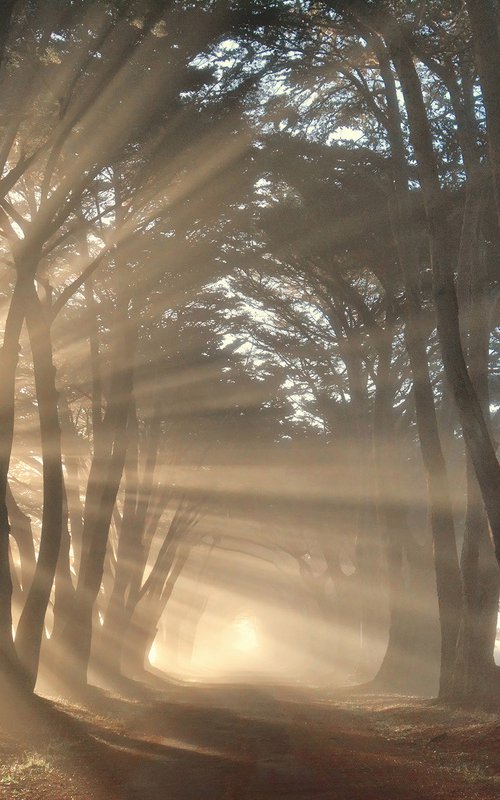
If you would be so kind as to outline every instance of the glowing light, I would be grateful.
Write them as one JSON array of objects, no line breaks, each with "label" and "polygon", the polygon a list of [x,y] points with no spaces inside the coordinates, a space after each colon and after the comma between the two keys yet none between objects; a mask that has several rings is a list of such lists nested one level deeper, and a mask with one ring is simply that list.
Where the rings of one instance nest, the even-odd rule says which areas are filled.
[{"label": "glowing light", "polygon": [[148,658],[148,659],[151,664],[155,664],[157,660],[157,656],[158,654],[156,644],[154,641],[149,651]]},{"label": "glowing light", "polygon": [[354,129],[349,127],[341,126],[328,136],[328,140],[330,144],[332,141],[347,140],[357,141],[364,136],[362,130]]},{"label": "glowing light", "polygon": [[234,643],[233,646],[238,650],[247,652],[256,649],[258,645],[258,638],[255,624],[251,618],[241,615],[231,624],[231,637]]}]

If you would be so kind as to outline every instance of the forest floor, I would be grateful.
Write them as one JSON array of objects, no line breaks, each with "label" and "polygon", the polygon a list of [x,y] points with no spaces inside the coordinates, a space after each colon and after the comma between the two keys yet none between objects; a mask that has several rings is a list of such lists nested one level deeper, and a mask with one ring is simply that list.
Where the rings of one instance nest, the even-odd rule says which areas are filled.
[{"label": "forest floor", "polygon": [[22,713],[16,703],[0,716],[0,800],[252,800],[279,798],[297,800],[491,800],[500,796],[500,717],[485,713],[465,711],[426,700],[396,696],[347,695],[321,689],[240,684],[167,684],[153,688],[137,683],[127,697],[91,689],[80,701],[42,700],[36,712]]}]

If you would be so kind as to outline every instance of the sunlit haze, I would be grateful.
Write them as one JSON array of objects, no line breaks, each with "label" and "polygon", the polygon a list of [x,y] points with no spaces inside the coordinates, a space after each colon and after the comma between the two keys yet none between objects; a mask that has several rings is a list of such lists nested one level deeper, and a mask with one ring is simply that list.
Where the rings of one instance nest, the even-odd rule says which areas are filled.
[{"label": "sunlit haze", "polygon": [[375,800],[458,797],[487,800],[495,794],[493,760],[480,744],[498,733],[500,654],[499,278],[500,234],[500,7],[497,0],[431,2],[292,0],[6,0],[0,4],[0,694],[5,728],[5,758],[0,754],[0,797],[53,798],[266,800],[275,797]]}]

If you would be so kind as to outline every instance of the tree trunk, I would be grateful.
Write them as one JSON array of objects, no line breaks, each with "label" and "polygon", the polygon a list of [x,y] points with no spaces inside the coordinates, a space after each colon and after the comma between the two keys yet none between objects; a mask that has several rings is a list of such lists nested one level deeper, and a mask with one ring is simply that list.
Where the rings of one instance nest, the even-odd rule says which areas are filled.
[{"label": "tree trunk", "polygon": [[352,419],[352,437],[356,444],[353,452],[357,485],[355,554],[356,570],[353,577],[358,587],[357,598],[359,613],[359,661],[356,673],[357,678],[363,681],[374,672],[374,648],[380,637],[383,624],[381,610],[381,540],[377,517],[375,482],[375,471],[373,448],[365,445],[371,441],[370,412],[367,385],[368,375],[363,363],[362,340],[358,332],[351,329],[340,306],[332,304],[329,313],[329,320],[337,337],[340,351],[345,364],[349,382],[350,408]]},{"label": "tree trunk", "polygon": [[386,93],[388,132],[391,148],[393,172],[393,198],[390,211],[399,260],[405,284],[406,302],[405,339],[413,378],[413,390],[419,439],[427,482],[430,520],[433,541],[441,635],[441,660],[439,690],[440,695],[448,694],[452,686],[456,649],[462,605],[461,584],[452,507],[445,461],[441,445],[425,342],[421,332],[421,306],[418,285],[419,267],[416,244],[412,236],[412,212],[408,178],[408,168],[395,80],[382,43],[378,42],[376,49]]},{"label": "tree trunk", "polygon": [[475,52],[485,107],[489,150],[497,212],[500,231],[500,88],[499,84],[500,66],[500,38],[498,26],[498,17],[493,0],[466,0],[466,6],[473,34]]},{"label": "tree trunk", "polygon": [[[155,608],[160,604],[162,591],[175,562],[180,544],[180,538],[183,532],[182,527],[182,500],[170,523],[169,527],[147,580],[140,586],[137,592],[129,592],[125,612],[122,639],[123,660],[126,665],[137,664],[137,658],[134,650],[136,641],[146,641],[150,632],[154,631],[156,624],[154,620],[162,615],[155,612]],[[142,635],[145,627],[147,636]]]},{"label": "tree trunk", "polygon": [[190,550],[190,544],[184,541],[176,550],[172,566],[170,570],[163,590],[159,596],[155,593],[148,593],[143,596],[137,605],[131,620],[127,637],[127,648],[129,655],[127,662],[130,674],[139,676],[145,669],[149,653],[157,633],[160,620],[174,589],[178,578],[189,556]]},{"label": "tree trunk", "polygon": [[139,449],[137,415],[135,402],[131,402],[127,427],[127,453],[125,465],[125,496],[116,557],[116,565],[114,581],[106,611],[101,636],[100,658],[108,670],[119,674],[124,630],[124,617],[126,594],[129,583],[135,540],[142,533],[136,529],[137,504],[139,495],[138,454]]},{"label": "tree trunk", "polygon": [[121,315],[123,326],[118,324],[117,362],[111,381],[108,402],[100,431],[100,444],[93,458],[88,480],[84,515],[82,555],[72,616],[63,633],[63,640],[69,664],[68,678],[77,685],[85,685],[91,649],[93,609],[101,584],[112,515],[124,467],[127,444],[126,426],[133,383],[133,365],[137,333],[136,326],[124,317],[126,303]]},{"label": "tree trunk", "polygon": [[3,0],[0,11],[0,67],[5,59],[5,52],[7,44],[14,8],[18,0]]},{"label": "tree trunk", "polygon": [[[485,418],[489,424],[488,378],[490,322],[491,314],[487,273],[480,243],[480,222],[484,208],[484,177],[478,145],[480,134],[475,114],[474,73],[466,57],[459,60],[461,84],[453,67],[429,63],[448,90],[454,112],[466,176],[466,192],[459,251],[457,288],[459,304],[462,345],[467,357],[467,366]],[[464,593],[464,617],[462,623],[455,681],[456,692],[477,702],[481,696],[489,696],[498,689],[493,653],[494,649],[500,577],[488,533],[488,520],[470,456],[466,452],[466,513],[461,565]],[[497,72],[500,67],[499,41],[491,54],[497,61]],[[492,17],[491,28],[486,34],[496,37],[495,21]]]},{"label": "tree trunk", "polygon": [[80,496],[80,443],[64,392],[61,392],[59,405],[62,433],[62,444],[64,456],[64,465],[66,476],[65,499],[73,552],[73,566],[77,575],[81,557],[83,526],[83,508]]},{"label": "tree trunk", "polygon": [[26,311],[26,320],[32,352],[35,383],[39,414],[43,463],[43,513],[39,554],[33,580],[18,625],[16,636],[16,650],[33,689],[36,682],[45,615],[50,596],[59,554],[62,525],[63,483],[61,445],[61,433],[58,414],[58,395],[55,382],[55,370],[52,359],[52,346],[49,326],[33,283],[30,288]]},{"label": "tree trunk", "polygon": [[[461,563],[465,605],[457,664],[456,690],[459,695],[478,702],[498,691],[498,671],[494,659],[500,577],[489,535],[487,516],[470,456],[466,452],[466,513]],[[463,346],[467,353],[470,375],[487,420],[489,416],[489,402],[488,379],[490,324],[491,313],[485,264],[479,244],[478,229],[481,205],[480,184],[473,173],[468,185],[459,259],[459,292]]]},{"label": "tree trunk", "polygon": [[74,601],[75,593],[71,573],[70,550],[71,540],[68,525],[68,511],[66,493],[64,493],[63,514],[62,532],[59,556],[55,575],[54,590],[53,625],[50,641],[52,651],[57,646],[64,629],[69,620]]},{"label": "tree trunk", "polygon": [[11,534],[17,544],[19,551],[21,563],[21,582],[22,592],[25,598],[30,588],[36,565],[36,558],[30,517],[23,513],[18,504],[8,484],[7,485],[7,505],[11,526]]},{"label": "tree trunk", "polygon": [[417,161],[420,182],[428,226],[433,277],[433,290],[438,332],[445,372],[457,406],[467,448],[473,464],[489,519],[497,559],[500,565],[500,468],[482,409],[467,368],[461,343],[457,296],[455,290],[453,264],[449,247],[449,235],[433,142],[423,98],[420,80],[414,64],[412,55],[399,30],[389,32],[390,51],[395,64],[404,97],[408,116],[411,138]]},{"label": "tree trunk", "polygon": [[[374,680],[377,685],[383,685],[393,689],[407,688],[411,679],[411,658],[407,650],[407,631],[411,624],[403,576],[403,545],[406,522],[406,510],[395,499],[399,464],[394,427],[393,410],[395,390],[391,367],[393,327],[389,308],[386,314],[386,329],[378,334],[378,359],[375,390],[374,429],[374,446],[376,466],[378,509],[381,526],[385,531],[385,547],[387,567],[387,579],[389,606],[389,635],[387,647],[382,663]],[[391,485],[391,497],[387,492],[387,485]],[[386,304],[390,305],[391,299],[386,296]]]},{"label": "tree trunk", "polygon": [[14,427],[15,377],[19,353],[19,340],[25,315],[26,293],[26,284],[22,277],[18,274],[6,321],[2,350],[0,354],[0,364],[2,375],[0,383],[0,672],[15,677],[19,667],[12,634],[12,582],[9,563],[9,538],[10,528],[6,497],[7,493],[7,482],[13,439]]}]

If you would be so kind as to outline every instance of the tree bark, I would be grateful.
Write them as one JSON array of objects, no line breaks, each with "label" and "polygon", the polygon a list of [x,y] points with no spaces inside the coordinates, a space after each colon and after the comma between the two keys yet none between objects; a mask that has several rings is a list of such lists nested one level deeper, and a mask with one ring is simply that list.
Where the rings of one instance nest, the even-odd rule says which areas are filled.
[{"label": "tree bark", "polygon": [[393,28],[388,34],[389,48],[397,71],[405,101],[408,116],[411,138],[417,161],[420,182],[428,226],[433,277],[433,293],[436,312],[438,333],[445,372],[457,406],[467,448],[471,458],[486,508],[493,538],[497,560],[500,565],[500,468],[484,415],[467,368],[461,343],[457,296],[455,288],[452,258],[449,247],[448,228],[435,154],[420,81],[411,52],[400,31]]},{"label": "tree bark", "polygon": [[[498,671],[494,659],[500,577],[489,535],[487,516],[470,455],[466,452],[466,511],[461,562],[465,606],[457,662],[456,693],[477,702],[498,690]],[[486,419],[489,419],[489,402],[488,377],[491,303],[489,298],[485,265],[479,242],[478,230],[482,197],[477,177],[474,171],[468,183],[460,248],[458,281],[463,346],[467,354],[469,371]]]},{"label": "tree bark", "polygon": [[174,589],[178,578],[189,556],[191,545],[187,542],[181,542],[175,549],[165,586],[159,595],[155,592],[145,594],[138,603],[132,616],[127,637],[127,648],[129,655],[127,662],[129,672],[132,676],[139,675],[144,671],[148,656],[158,630],[159,623]]},{"label": "tree bark", "polygon": [[91,650],[93,609],[102,581],[111,520],[124,467],[127,443],[126,426],[133,383],[134,359],[137,335],[137,326],[126,317],[126,302],[120,314],[121,321],[117,331],[116,365],[112,376],[107,406],[100,430],[100,442],[93,458],[89,475],[84,515],[82,555],[75,596],[73,612],[63,634],[63,641],[69,663],[68,678],[78,685],[85,685]]},{"label": "tree bark", "polygon": [[462,607],[461,584],[452,508],[445,461],[442,450],[431,382],[425,341],[422,336],[420,323],[421,307],[418,284],[419,267],[416,244],[412,239],[412,213],[405,146],[402,134],[401,116],[394,77],[381,41],[376,47],[385,88],[387,104],[388,133],[391,149],[393,172],[393,198],[390,209],[399,260],[405,284],[406,306],[405,340],[413,377],[413,390],[419,438],[427,481],[430,519],[433,541],[441,635],[441,660],[439,688],[440,695],[448,694],[452,687],[456,648]]},{"label": "tree bark", "polygon": [[0,67],[5,59],[5,54],[14,8],[18,0],[4,0],[0,12]]},{"label": "tree bark", "polygon": [[[69,519],[67,497],[64,491],[63,508],[63,518],[60,549],[55,576],[54,587],[53,626],[50,638],[50,643],[52,651],[56,647],[70,616],[74,601],[74,588],[71,573],[71,567],[70,550],[71,540],[68,523]],[[57,653],[52,653],[56,657]]]},{"label": "tree bark", "polygon": [[124,617],[126,594],[133,566],[132,561],[136,536],[141,536],[136,527],[136,520],[139,491],[138,461],[139,449],[137,413],[135,403],[131,401],[127,429],[127,452],[125,464],[125,497],[119,533],[114,581],[106,611],[101,636],[100,658],[108,670],[119,674],[124,630]]},{"label": "tree bark", "polygon": [[[466,58],[459,58],[460,83],[455,68],[451,63],[440,64],[419,51],[423,61],[440,79],[448,90],[455,117],[466,176],[464,208],[458,262],[457,291],[459,304],[461,336],[470,376],[481,405],[485,419],[489,425],[488,375],[491,302],[488,296],[488,279],[480,239],[480,223],[484,209],[485,186],[479,148],[479,131],[475,113],[474,77],[473,69]],[[455,682],[455,689],[458,694],[477,701],[497,690],[494,651],[500,576],[489,537],[488,522],[483,501],[470,456],[466,452],[466,512],[461,564],[464,593],[464,612],[458,649]]]},{"label": "tree bark", "polygon": [[32,581],[36,565],[36,558],[30,517],[23,513],[18,504],[11,490],[9,485],[7,485],[7,505],[11,526],[11,535],[15,540],[19,550],[21,565],[21,581],[22,593],[26,597]]},{"label": "tree bark", "polygon": [[[387,647],[382,663],[374,680],[377,685],[385,685],[393,689],[407,688],[411,679],[410,660],[405,641],[410,620],[407,613],[403,569],[403,548],[406,511],[401,501],[396,502],[397,475],[399,467],[393,416],[393,408],[395,389],[391,371],[393,329],[392,315],[389,307],[386,312],[386,328],[378,334],[378,353],[373,422],[377,485],[378,513],[381,525],[385,531],[385,547],[387,567],[387,579],[389,606],[389,635]],[[391,486],[391,496],[386,495],[389,482]],[[386,296],[386,304],[390,305],[391,299]]]},{"label": "tree bark", "polygon": [[499,84],[500,66],[500,40],[497,4],[492,0],[466,0],[466,6],[473,34],[474,44],[486,114],[488,142],[497,212],[500,231],[500,88]]},{"label": "tree bark", "polygon": [[128,464],[124,508],[117,551],[117,561],[114,583],[104,620],[102,633],[103,657],[113,671],[119,671],[124,637],[128,621],[126,610],[127,599],[133,597],[136,584],[141,585],[151,542],[151,537],[145,538],[146,519],[153,495],[153,483],[159,443],[160,426],[158,417],[154,417],[150,422],[144,446],[145,453],[141,475],[139,467],[139,449],[137,415],[134,403],[130,410],[129,426],[131,430],[128,439]]},{"label": "tree bark", "polygon": [[26,292],[26,282],[18,272],[17,278],[6,321],[2,350],[0,354],[0,364],[2,375],[0,383],[0,671],[5,672],[7,676],[11,676],[19,670],[19,664],[13,641],[12,628],[12,582],[9,563],[9,542],[10,526],[6,499],[8,474],[14,433],[15,377],[19,354],[19,341],[25,314]]},{"label": "tree bark", "polygon": [[18,625],[16,636],[16,650],[33,689],[36,682],[45,615],[50,596],[59,554],[62,525],[63,483],[61,445],[61,432],[58,414],[58,394],[55,381],[55,369],[52,359],[52,347],[49,324],[33,283],[30,288],[26,310],[26,321],[32,353],[36,392],[39,412],[43,466],[43,513],[39,554],[33,580]]}]

